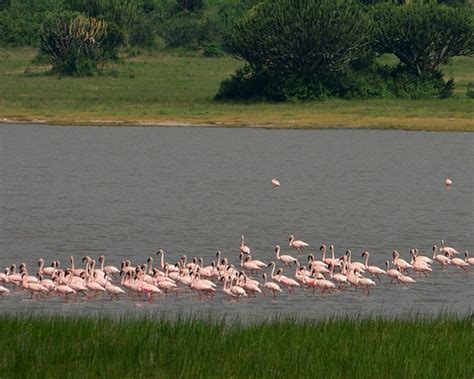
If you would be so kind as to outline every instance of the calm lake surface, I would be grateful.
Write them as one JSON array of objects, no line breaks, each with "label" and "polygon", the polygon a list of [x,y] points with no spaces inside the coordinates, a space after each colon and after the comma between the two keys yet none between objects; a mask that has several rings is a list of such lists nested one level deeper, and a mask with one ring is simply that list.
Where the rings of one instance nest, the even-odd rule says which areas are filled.
[{"label": "calm lake surface", "polygon": [[[240,235],[244,234],[255,259],[270,261],[275,259],[274,246],[280,243],[283,254],[297,255],[305,263],[307,258],[288,247],[289,233],[311,244],[307,252],[318,252],[321,243],[334,244],[338,256],[351,248],[354,260],[360,261],[363,250],[370,250],[370,263],[382,267],[394,248],[408,261],[410,248],[417,247],[422,254],[430,256],[432,244],[441,240],[463,252],[468,249],[474,256],[473,232],[474,210],[474,133],[421,133],[397,131],[221,129],[217,128],[159,127],[80,127],[0,124],[0,268],[23,262],[35,273],[37,260],[42,256],[49,265],[53,259],[60,259],[63,267],[68,267],[68,256],[74,255],[78,264],[84,255],[95,257],[106,254],[106,264],[120,265],[121,260],[130,259],[134,265],[143,263],[161,247],[167,252],[166,260],[174,262],[182,255],[203,257],[207,266],[219,250],[238,266]],[[348,290],[324,297],[301,288],[289,296],[285,293],[272,300],[271,296],[245,299],[239,304],[231,303],[224,295],[220,286],[215,300],[200,301],[189,291],[179,296],[159,297],[154,304],[128,299],[111,301],[107,298],[63,304],[60,298],[32,301],[27,294],[12,294],[0,300],[0,312],[35,312],[39,313],[137,315],[154,313],[171,316],[188,313],[258,319],[284,315],[314,318],[336,315],[398,315],[451,313],[470,314],[474,308],[474,269],[467,275],[452,267],[443,272],[436,266],[429,278],[413,275],[419,283],[409,288],[384,283],[373,288],[370,297]],[[270,182],[273,177],[280,179],[281,187],[273,190]],[[444,187],[444,180],[449,177],[454,181],[451,190]],[[285,269],[285,275],[293,276],[294,270]]]}]

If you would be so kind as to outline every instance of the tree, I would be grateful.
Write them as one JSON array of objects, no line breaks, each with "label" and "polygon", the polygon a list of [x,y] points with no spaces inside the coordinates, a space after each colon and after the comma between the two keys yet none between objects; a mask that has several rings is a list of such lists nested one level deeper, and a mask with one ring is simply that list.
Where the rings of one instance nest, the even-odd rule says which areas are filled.
[{"label": "tree", "polygon": [[349,62],[359,56],[370,42],[371,34],[371,27],[370,20],[360,7],[352,1],[332,0],[265,0],[251,9],[249,13],[237,25],[231,39],[231,50],[236,57],[245,59],[254,70],[267,69],[272,72],[289,73],[313,74],[323,71],[336,71]]},{"label": "tree", "polygon": [[97,64],[104,62],[107,58],[114,57],[116,49],[120,43],[120,40],[116,38],[116,34],[113,29],[109,29],[108,25],[104,20],[99,20],[72,13],[64,13],[46,22],[40,35],[40,52],[49,56],[53,63],[53,71],[65,75],[89,75],[97,71]]},{"label": "tree", "polygon": [[374,8],[373,14],[375,32],[374,39],[374,46],[379,53],[392,53],[398,57],[402,65],[409,69],[418,76],[434,72],[442,64],[446,63],[451,56],[468,56],[474,54],[474,34],[472,10],[468,8],[455,8],[433,3],[427,4],[413,4],[405,6],[397,6],[386,4]]}]

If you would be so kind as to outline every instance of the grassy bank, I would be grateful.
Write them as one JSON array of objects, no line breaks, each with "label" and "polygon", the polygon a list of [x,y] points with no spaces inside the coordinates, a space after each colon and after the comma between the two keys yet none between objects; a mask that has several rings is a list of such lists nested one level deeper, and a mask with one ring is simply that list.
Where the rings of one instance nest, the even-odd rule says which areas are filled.
[{"label": "grassy bank", "polygon": [[474,81],[473,58],[456,58],[444,69],[448,77],[453,76],[457,85],[455,98],[440,100],[379,99],[375,100],[330,100],[319,102],[290,104],[257,103],[249,104],[219,103],[212,100],[222,79],[226,78],[243,63],[228,57],[222,58],[180,57],[171,55],[143,56],[126,59],[124,63],[111,66],[106,75],[87,78],[60,78],[45,74],[48,66],[37,66],[30,64],[36,53],[30,49],[5,49],[0,52],[0,119],[47,122],[61,124],[130,124],[189,123],[236,126],[252,126],[306,128],[342,127],[446,131],[474,131],[474,101],[465,96],[468,81]]},{"label": "grassy bank", "polygon": [[182,377],[272,377],[379,378],[383,377],[422,378],[472,378],[474,374],[472,359],[473,332],[471,319],[441,318],[429,320],[362,320],[302,321],[283,320],[247,325],[187,319],[173,322],[149,319],[135,319],[119,320],[83,318],[4,316],[0,317],[0,377],[155,377],[159,378]]}]

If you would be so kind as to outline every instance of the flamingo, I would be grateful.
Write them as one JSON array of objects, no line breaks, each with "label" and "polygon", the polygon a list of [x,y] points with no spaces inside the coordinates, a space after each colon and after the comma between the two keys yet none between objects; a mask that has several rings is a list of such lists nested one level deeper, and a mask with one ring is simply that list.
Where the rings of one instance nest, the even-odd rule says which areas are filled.
[{"label": "flamingo", "polygon": [[465,256],[465,262],[467,262],[470,266],[474,266],[474,259],[473,257],[469,257],[469,252],[467,251],[466,250],[464,254]]},{"label": "flamingo", "polygon": [[447,267],[449,264],[449,257],[447,257],[444,255],[440,254],[436,254],[438,249],[437,247],[438,246],[434,244],[432,250],[433,248],[433,260],[441,264],[441,267]]},{"label": "flamingo", "polygon": [[453,183],[451,179],[447,178],[444,183],[445,183],[446,187],[450,187],[452,184]]},{"label": "flamingo", "polygon": [[368,278],[363,277],[359,277],[358,282],[358,286],[362,287],[366,296],[369,296],[369,289],[371,286],[375,286],[376,284],[374,281]]},{"label": "flamingo", "polygon": [[330,265],[330,278],[334,280],[338,285],[338,289],[341,290],[343,285],[348,283],[348,281],[347,276],[342,273],[338,273],[334,274],[334,265]]},{"label": "flamingo", "polygon": [[432,270],[430,266],[429,265],[422,262],[418,261],[418,256],[417,258],[416,254],[412,249],[411,253],[413,258],[413,262],[412,264],[413,268],[416,272],[420,272],[427,276],[426,272],[432,272]]},{"label": "flamingo", "polygon": [[456,255],[460,255],[459,251],[458,251],[452,247],[446,246],[445,245],[444,240],[441,240],[441,245],[440,253],[444,254],[448,253],[450,258],[455,256]]},{"label": "flamingo", "polygon": [[363,259],[365,256],[365,269],[371,274],[377,277],[379,284],[381,280],[379,275],[387,274],[386,273],[386,271],[376,266],[370,266],[368,265],[368,261],[370,253],[368,251],[364,251],[362,255]]},{"label": "flamingo", "polygon": [[250,295],[251,295],[256,298],[256,293],[262,293],[261,289],[259,288],[261,284],[257,281],[249,278],[248,277],[244,272],[242,272],[238,275],[240,280],[238,284],[240,286]]},{"label": "flamingo", "polygon": [[398,270],[394,269],[390,269],[389,265],[390,265],[389,261],[387,260],[385,263],[387,267],[386,274],[387,272],[387,277],[388,275],[391,279],[391,283],[393,283],[393,279],[399,280],[398,279],[400,273]]},{"label": "flamingo", "polygon": [[273,277],[274,280],[287,287],[289,293],[293,292],[292,287],[299,287],[300,285],[297,281],[291,278],[282,275],[283,270],[281,268],[277,270],[276,277]]},{"label": "flamingo", "polygon": [[277,188],[280,187],[281,184],[280,183],[276,178],[274,178],[271,180],[272,186],[273,188]]},{"label": "flamingo", "polygon": [[44,275],[42,276],[47,275],[51,277],[55,272],[56,270],[54,262],[53,263],[51,267],[48,267],[44,268],[44,259],[42,258],[41,257],[38,261],[39,271],[38,269],[39,274]]},{"label": "flamingo", "polygon": [[412,261],[411,263],[412,265],[415,260],[418,262],[424,263],[425,264],[430,265],[433,263],[433,259],[430,258],[426,256],[420,255],[418,255],[418,251],[419,252],[417,248],[415,248],[411,250],[410,253],[412,256]]},{"label": "flamingo", "polygon": [[119,295],[124,294],[125,294],[125,291],[121,288],[118,286],[110,284],[111,283],[107,280],[106,279],[105,291],[111,295],[111,301],[114,297],[114,296],[118,299],[120,299]]},{"label": "flamingo", "polygon": [[118,274],[120,271],[118,268],[112,265],[109,265],[104,267],[105,257],[104,255],[100,255],[99,258],[99,262],[101,265],[101,270],[105,273],[110,277],[113,277],[114,274]]},{"label": "flamingo", "polygon": [[230,275],[225,278],[224,283],[223,291],[235,301],[238,302],[240,298],[240,297],[244,297],[248,296],[245,290],[241,287],[235,284],[234,283],[234,279],[232,279]]},{"label": "flamingo", "polygon": [[331,289],[335,289],[336,285],[332,282],[324,278],[324,277],[320,272],[316,277],[314,281],[314,285],[320,289],[321,295],[325,292],[331,293]]},{"label": "flamingo", "polygon": [[71,294],[76,294],[77,292],[66,284],[61,284],[62,279],[63,281],[64,276],[64,272],[60,272],[59,276],[55,276],[58,284],[56,287],[56,293],[61,296],[61,295],[64,296],[64,302],[67,303],[68,301],[68,295]]},{"label": "flamingo", "polygon": [[416,283],[416,280],[415,280],[409,276],[405,275],[403,275],[399,270],[399,275],[397,279],[398,279],[399,283],[402,283],[406,285],[407,287],[409,284],[413,284]]},{"label": "flamingo", "polygon": [[[163,249],[159,249],[156,254],[157,256],[161,255],[161,266],[162,270],[165,270],[165,266],[164,257],[165,253]],[[172,265],[168,265],[170,273],[171,272],[175,272],[179,270],[176,266]]]},{"label": "flamingo", "polygon": [[275,298],[276,291],[282,293],[283,292],[280,286],[276,283],[267,281],[267,276],[265,272],[262,276],[264,280],[264,282],[263,287],[264,287],[271,291],[273,295],[274,300]]},{"label": "flamingo", "polygon": [[251,271],[249,272],[257,271],[261,271],[262,267],[258,264],[256,262],[252,261],[250,256],[246,256],[244,259],[244,254],[241,253],[240,256],[241,262],[241,266],[246,270]]},{"label": "flamingo", "polygon": [[0,286],[0,297],[3,297],[4,295],[9,293],[10,291],[10,290],[3,286]]},{"label": "flamingo", "polygon": [[402,271],[408,272],[406,271],[410,268],[412,268],[414,267],[405,260],[401,258],[400,259],[400,255],[397,250],[394,250],[392,254],[392,263],[398,268]]},{"label": "flamingo", "polygon": [[22,284],[23,288],[27,290],[31,294],[31,298],[33,298],[33,294],[35,296],[38,301],[39,299],[39,295],[42,293],[47,294],[49,290],[45,287],[37,283],[32,282],[28,282],[28,276],[27,271],[25,271],[21,274],[22,280]]},{"label": "flamingo", "polygon": [[280,247],[281,246],[277,245],[275,247],[276,258],[287,265],[290,266],[291,263],[295,264],[298,262],[297,259],[289,255],[280,255]]},{"label": "flamingo", "polygon": [[[466,273],[468,272],[467,267],[469,267],[471,265],[467,262],[466,262],[460,258],[455,257],[450,259],[450,264],[459,268],[462,268]],[[449,255],[449,253],[447,252],[445,254],[447,258]]]},{"label": "flamingo", "polygon": [[211,282],[207,280],[201,280],[199,276],[199,272],[194,275],[194,278],[190,286],[192,290],[193,289],[199,292],[199,298],[202,299],[202,295],[214,296],[215,291],[216,291],[214,283]]},{"label": "flamingo", "polygon": [[349,270],[351,269],[358,268],[361,273],[365,272],[365,266],[363,263],[359,262],[352,262],[352,253],[350,249],[348,250],[347,250],[345,254],[347,261]]},{"label": "flamingo", "polygon": [[72,257],[71,255],[70,258],[71,268],[73,275],[78,276],[79,276],[83,273],[85,273],[85,269],[75,268],[74,259],[73,255]]},{"label": "flamingo", "polygon": [[251,248],[250,250],[249,246],[245,245],[244,236],[245,235],[241,235],[240,250],[242,254],[246,254],[247,255],[251,254]]},{"label": "flamingo", "polygon": [[289,237],[289,246],[297,250],[298,250],[298,252],[302,253],[304,248],[308,246],[309,246],[309,244],[300,240],[295,240],[295,236],[291,235]]}]

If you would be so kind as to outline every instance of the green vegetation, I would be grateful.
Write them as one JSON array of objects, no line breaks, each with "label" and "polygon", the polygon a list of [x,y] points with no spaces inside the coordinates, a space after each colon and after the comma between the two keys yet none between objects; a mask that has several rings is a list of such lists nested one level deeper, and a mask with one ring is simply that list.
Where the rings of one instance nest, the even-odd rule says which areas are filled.
[{"label": "green vegetation", "polygon": [[474,370],[471,358],[473,341],[471,317],[458,318],[443,317],[431,319],[397,320],[371,319],[341,319],[321,321],[299,321],[290,319],[244,324],[237,322],[190,319],[167,321],[160,319],[122,319],[38,316],[0,316],[0,370],[2,378],[17,377],[190,377],[274,377],[377,378],[384,377],[425,378],[473,378]]},{"label": "green vegetation", "polygon": [[[245,60],[248,64],[229,79],[223,82],[216,99],[262,99],[275,101],[323,99],[329,97],[337,97],[346,99],[379,97],[430,98],[445,98],[452,95],[454,84],[452,80],[445,81],[439,66],[453,56],[471,56],[474,52],[474,26],[471,8],[458,8],[432,3],[414,3],[402,6],[386,3],[373,7],[364,7],[354,1],[342,0],[276,0],[263,1],[249,11],[237,24],[230,39],[231,50],[235,56]],[[382,66],[375,60],[376,56],[385,53],[395,54],[401,62],[395,67]]]},{"label": "green vegetation", "polygon": [[[50,66],[38,66],[31,63],[37,53],[31,49],[5,49],[0,52],[0,119],[46,122],[60,124],[130,124],[185,123],[239,126],[255,126],[293,128],[329,128],[342,127],[365,128],[393,128],[413,130],[474,131],[474,109],[472,101],[466,95],[468,82],[474,82],[473,58],[456,58],[443,68],[447,75],[454,77],[457,83],[455,98],[423,100],[393,99],[348,100],[332,99],[322,101],[302,103],[220,103],[212,100],[221,81],[242,65],[242,62],[228,57],[214,58],[169,55],[144,55],[125,59],[123,63],[109,65],[102,75],[82,78],[70,77],[59,77],[47,74]],[[392,57],[384,57],[382,64],[393,64],[397,61]]]},{"label": "green vegetation", "polygon": [[40,51],[44,54],[49,57],[53,64],[52,70],[56,73],[64,75],[91,75],[97,72],[97,65],[104,62],[109,58],[115,58],[117,54],[116,50],[120,43],[120,38],[108,25],[105,21],[80,15],[67,13],[57,17],[44,24],[41,34]]}]

